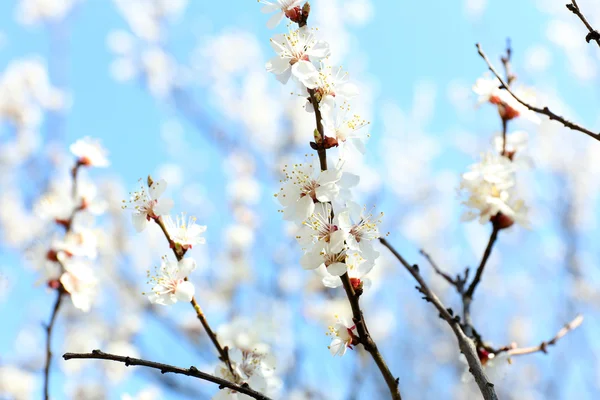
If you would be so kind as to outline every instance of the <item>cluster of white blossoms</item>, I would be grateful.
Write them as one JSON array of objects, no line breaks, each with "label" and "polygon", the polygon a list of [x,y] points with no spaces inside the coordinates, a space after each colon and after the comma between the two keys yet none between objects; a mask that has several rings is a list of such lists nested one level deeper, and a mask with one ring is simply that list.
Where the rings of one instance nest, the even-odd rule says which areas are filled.
[{"label": "cluster of white blossoms", "polygon": [[[327,287],[337,287],[342,285],[341,277],[346,274],[354,290],[360,293],[371,284],[366,276],[372,270],[379,255],[371,242],[380,237],[379,228],[382,214],[375,214],[351,201],[350,189],[358,184],[359,177],[344,171],[345,161],[365,152],[364,141],[368,135],[361,132],[369,123],[351,110],[350,100],[359,95],[358,87],[349,81],[348,73],[341,67],[330,65],[330,45],[319,38],[317,29],[307,28],[306,23],[311,9],[307,2],[302,7],[299,1],[259,1],[265,4],[263,12],[277,12],[267,25],[273,27],[286,16],[290,21],[287,33],[275,35],[270,42],[276,54],[266,65],[267,71],[273,73],[279,82],[286,84],[290,79],[306,99],[305,109],[314,118],[320,116],[311,147],[320,152],[321,158],[312,156],[304,163],[285,166],[283,184],[276,196],[281,205],[284,219],[295,223],[300,227],[296,237],[304,252],[299,264],[305,269],[313,270],[322,277],[323,284]],[[341,328],[336,326],[332,331],[333,340],[330,348],[333,355],[343,355],[352,342],[350,327]],[[321,169],[324,151],[338,147],[338,159],[334,167]]]},{"label": "cluster of white blossoms", "polygon": [[150,302],[154,304],[171,305],[179,301],[190,302],[194,295],[195,289],[192,283],[188,281],[188,277],[196,268],[196,261],[192,258],[183,256],[188,250],[199,244],[205,244],[205,238],[201,235],[207,230],[206,226],[198,225],[194,217],[188,217],[184,214],[178,215],[174,219],[168,214],[175,203],[170,198],[161,198],[167,187],[167,182],[163,179],[154,182],[149,176],[146,188],[142,183],[139,191],[130,192],[130,201],[123,200],[123,209],[129,209],[133,210],[132,219],[133,225],[138,232],[143,231],[149,222],[156,222],[164,231],[178,260],[173,260],[163,257],[160,267],[156,268],[154,274],[148,272],[148,283],[152,285],[152,289],[147,295]]},{"label": "cluster of white blossoms", "polygon": [[106,208],[106,203],[97,197],[97,187],[82,176],[81,168],[92,167],[105,167],[109,165],[107,154],[98,141],[86,137],[77,141],[70,146],[71,153],[76,156],[75,166],[71,170],[71,178],[51,184],[48,192],[35,204],[34,209],[37,216],[46,223],[64,228],[64,235],[56,234],[51,238],[49,247],[42,244],[31,253],[31,260],[41,272],[40,281],[55,289],[63,290],[68,293],[75,307],[85,312],[89,311],[96,291],[97,279],[91,264],[97,257],[97,236],[94,226],[94,217],[99,216]]},{"label": "cluster of white blossoms", "polygon": [[[483,153],[479,162],[470,166],[469,171],[463,174],[459,188],[459,192],[464,198],[463,203],[468,209],[462,216],[463,222],[477,219],[483,224],[491,221],[497,230],[511,227],[515,222],[525,227],[529,227],[528,210],[524,201],[518,196],[516,173],[521,170],[529,168],[532,164],[527,156],[522,154],[527,145],[527,133],[522,131],[516,131],[512,133],[498,134],[492,138],[493,150]],[[539,122],[538,116],[523,106],[505,89],[501,87],[500,81],[496,79],[479,78],[473,88],[474,92],[480,97],[480,102],[488,102],[497,106],[499,114],[505,127],[509,121],[521,116],[526,118],[533,122]],[[531,98],[524,90],[515,89],[521,95]]]}]

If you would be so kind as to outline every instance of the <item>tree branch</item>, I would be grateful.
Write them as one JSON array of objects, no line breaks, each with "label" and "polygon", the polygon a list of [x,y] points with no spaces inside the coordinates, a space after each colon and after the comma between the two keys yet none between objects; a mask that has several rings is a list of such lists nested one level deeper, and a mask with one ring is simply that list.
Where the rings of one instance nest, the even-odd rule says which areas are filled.
[{"label": "tree branch", "polygon": [[486,63],[489,69],[496,77],[500,82],[503,88],[518,102],[529,110],[539,114],[547,116],[549,119],[557,121],[564,125],[567,128],[581,132],[595,139],[600,141],[600,134],[595,133],[556,114],[547,107],[539,108],[525,102],[515,95],[503,78],[498,73],[481,48],[480,44],[477,42],[476,47],[479,54]]},{"label": "tree branch", "polygon": [[543,341],[537,346],[528,347],[524,348],[519,348],[512,346],[508,346],[499,350],[494,354],[498,354],[504,352],[511,356],[525,355],[534,353],[539,352],[547,353],[547,347],[555,345],[559,340],[571,331],[579,327],[582,323],[584,319],[583,315],[579,314],[572,321],[564,325],[557,333],[553,338],[548,341]]},{"label": "tree branch", "polygon": [[465,356],[469,366],[469,370],[475,379],[482,395],[485,400],[498,400],[494,386],[487,377],[484,371],[475,347],[472,340],[466,336],[461,327],[459,317],[454,317],[451,309],[445,307],[441,301],[428,286],[420,274],[419,269],[417,265],[411,266],[393,247],[385,238],[379,238],[381,243],[388,248],[419,284],[416,288],[423,294],[426,301],[432,303],[439,312],[439,316],[449,324],[457,339],[461,351]]},{"label": "tree branch", "polygon": [[165,364],[129,357],[105,353],[99,350],[94,350],[90,353],[66,353],[62,356],[64,360],[79,359],[96,359],[114,361],[123,363],[127,366],[142,366],[160,370],[162,374],[169,373],[179,374],[194,377],[203,380],[218,384],[220,389],[227,388],[246,395],[258,400],[271,400],[270,398],[260,393],[253,390],[246,384],[239,385],[215,376],[199,371],[196,367],[192,366],[187,369]]},{"label": "tree branch", "polygon": [[591,26],[581,11],[576,1],[577,0],[572,0],[570,4],[566,4],[567,9],[574,13],[575,15],[579,17],[588,30],[590,32],[586,35],[585,39],[588,44],[592,40],[594,40],[600,48],[600,33]]},{"label": "tree branch", "polygon": [[49,323],[46,327],[46,361],[44,371],[44,399],[49,400],[49,379],[52,357],[51,344],[52,334],[57,315],[61,304],[64,292],[61,286],[56,290],[57,296],[53,308]]},{"label": "tree branch", "polygon": [[[234,370],[229,357],[228,348],[221,345],[216,334],[212,329],[195,297],[193,296],[190,302],[196,313],[197,317],[216,349],[219,355],[219,359],[226,364],[231,373],[235,376],[237,376],[237,374]],[[163,232],[177,260],[179,261],[183,259],[187,250],[177,246],[171,237],[167,229],[161,216],[160,216],[154,220],[159,226]],[[150,183],[152,181],[150,177],[148,177]],[[185,281],[189,280],[186,276]]]}]

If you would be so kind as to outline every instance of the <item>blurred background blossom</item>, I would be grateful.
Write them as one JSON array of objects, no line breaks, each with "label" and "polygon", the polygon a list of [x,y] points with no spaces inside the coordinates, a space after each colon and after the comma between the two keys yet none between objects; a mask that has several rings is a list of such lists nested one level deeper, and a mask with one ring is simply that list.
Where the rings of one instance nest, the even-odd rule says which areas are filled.
[{"label": "blurred background blossom", "polygon": [[[282,166],[305,156],[315,119],[302,108],[306,100],[289,86],[281,86],[264,70],[271,53],[267,20],[255,2],[208,2],[177,0],[13,0],[0,3],[0,318],[0,398],[28,399],[41,397],[45,334],[52,294],[39,280],[40,252],[53,237],[39,207],[40,201],[58,189],[69,191],[69,173],[74,161],[68,146],[83,136],[98,138],[109,152],[110,168],[82,172],[106,208],[93,227],[97,252],[93,266],[99,285],[89,314],[67,304],[60,314],[53,343],[54,354],[101,349],[214,372],[216,356],[194,313],[183,307],[160,308],[146,301],[146,271],[157,265],[170,248],[155,225],[136,235],[128,214],[121,211],[121,202],[148,173],[169,183],[166,196],[175,199],[174,213],[185,212],[207,227],[206,244],[189,250],[198,263],[193,279],[199,303],[227,345],[269,348],[276,358],[281,387],[277,399],[358,399],[388,391],[364,350],[349,351],[342,359],[330,357],[326,332],[335,315],[348,315],[349,307],[340,289],[324,289],[320,276],[301,269],[294,227],[281,220],[273,194],[279,190]],[[486,69],[473,44],[480,41],[497,66],[508,36],[513,40],[513,67],[518,83],[535,90],[536,97],[554,110],[589,127],[597,127],[599,49],[585,43],[585,27],[560,2],[463,0],[425,7],[421,2],[314,0],[310,23],[332,47],[331,65],[342,65],[362,93],[352,108],[370,122],[366,156],[348,160],[347,170],[361,174],[357,200],[386,213],[380,229],[410,261],[420,263],[422,273],[448,306],[460,307],[453,289],[430,269],[417,250],[424,248],[452,275],[478,264],[487,242],[490,227],[459,221],[464,210],[456,193],[462,174],[489,148],[501,126],[494,107],[478,104],[471,87]],[[528,156],[535,168],[519,175],[519,192],[530,208],[530,230],[515,226],[499,239],[473,307],[473,318],[484,337],[498,347],[515,342],[527,347],[548,339],[578,312],[587,315],[584,325],[544,353],[521,357],[490,372],[501,399],[597,399],[600,395],[599,289],[598,212],[600,143],[544,119],[539,125],[520,119],[510,127],[528,132]],[[370,278],[372,285],[362,299],[370,329],[408,398],[480,398],[475,383],[461,381],[464,367],[451,332],[414,289],[414,282],[382,248]],[[51,382],[53,399],[108,399],[209,398],[218,390],[210,384],[109,363],[60,360],[57,356]],[[600,4],[589,0],[578,1],[592,25],[600,27]]]}]

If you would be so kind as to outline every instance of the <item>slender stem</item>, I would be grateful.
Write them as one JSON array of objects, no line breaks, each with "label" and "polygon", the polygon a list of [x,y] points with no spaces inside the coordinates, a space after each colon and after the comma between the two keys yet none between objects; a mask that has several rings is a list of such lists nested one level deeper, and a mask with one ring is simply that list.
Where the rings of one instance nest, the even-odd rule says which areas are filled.
[{"label": "slender stem", "polygon": [[[190,302],[196,313],[198,319],[201,323],[205,331],[219,354],[219,359],[225,363],[232,374],[237,375],[233,368],[228,352],[228,348],[221,345],[216,334],[212,329],[195,297],[192,297]],[[179,247],[178,247],[171,237],[164,223],[162,216],[158,216],[155,220],[163,232],[178,261],[180,261],[184,256],[187,251]],[[189,280],[186,276],[185,281]]]},{"label": "slender stem", "polygon": [[420,274],[419,269],[417,265],[410,265],[395,249],[385,238],[379,238],[380,242],[394,255],[419,284],[417,288],[419,292],[423,294],[426,301],[432,303],[438,311],[441,318],[445,320],[450,326],[456,337],[461,351],[466,357],[469,367],[469,372],[473,375],[482,395],[485,400],[498,400],[493,383],[490,382],[484,371],[476,351],[473,341],[465,335],[460,325],[460,318],[454,317],[451,309],[445,307],[444,305],[434,292],[430,289]]},{"label": "slender stem", "polygon": [[482,258],[473,280],[466,291],[462,294],[463,307],[464,329],[467,336],[473,337],[473,325],[470,310],[474,292],[480,282],[486,265],[498,236],[499,231],[495,225]]},{"label": "slender stem", "polygon": [[498,236],[499,230],[497,227],[494,227],[491,234],[486,248],[483,255],[482,259],[476,272],[476,274],[472,282],[465,293],[466,297],[472,298],[475,290],[478,285],[479,284],[486,265]]},{"label": "slender stem", "polygon": [[586,128],[572,122],[553,112],[547,107],[540,108],[529,104],[522,100],[510,89],[508,84],[505,81],[498,73],[485,54],[477,42],[476,46],[478,53],[486,63],[489,69],[497,78],[500,82],[502,86],[515,100],[528,109],[538,114],[544,115],[551,119],[559,122],[567,128],[581,132],[595,139],[600,141],[600,134],[593,132]]},{"label": "slender stem", "polygon": [[57,315],[61,305],[62,299],[64,292],[62,288],[56,289],[57,296],[53,308],[49,323],[46,327],[46,361],[44,371],[44,399],[49,400],[49,380],[52,357],[51,344],[52,334]]},{"label": "slender stem", "polygon": [[227,388],[248,396],[258,400],[271,400],[270,398],[249,388],[246,384],[238,385],[224,379],[199,371],[196,367],[192,366],[188,369],[161,363],[140,359],[105,353],[99,350],[94,350],[90,353],[67,353],[63,355],[64,360],[79,359],[96,359],[114,361],[123,363],[127,366],[142,366],[160,370],[162,374],[169,373],[179,374],[194,377],[203,380],[218,384],[220,388]]},{"label": "slender stem", "polygon": [[507,129],[508,121],[504,118],[502,118],[502,137],[503,139],[502,144],[502,148],[501,155],[504,156],[506,155]]},{"label": "slender stem", "polygon": [[578,16],[583,23],[589,31],[585,38],[586,42],[588,43],[592,40],[594,40],[600,48],[600,33],[591,26],[581,11],[576,1],[577,0],[572,0],[570,4],[566,4],[566,7],[577,16]]},{"label": "slender stem", "polygon": [[577,315],[572,321],[564,325],[557,333],[553,338],[548,341],[541,342],[538,346],[534,346],[525,348],[509,348],[506,352],[511,356],[531,354],[536,352],[540,352],[547,353],[547,347],[555,345],[557,342],[559,340],[571,331],[575,329],[580,326],[584,319],[583,315]]},{"label": "slender stem", "polygon": [[[353,320],[357,328],[360,342],[368,353],[371,355],[379,369],[389,389],[392,399],[397,400],[401,400],[399,388],[399,379],[394,377],[379,351],[376,344],[370,335],[361,309],[359,303],[359,298],[360,294],[356,293],[350,281],[348,274],[346,273],[341,276],[342,283],[351,307],[353,316]],[[318,102],[313,89],[308,89],[309,96],[314,109],[317,131],[320,137],[316,139],[317,150],[321,169],[323,171],[327,170],[327,159],[326,148],[323,146],[325,138],[324,128],[322,122],[322,117]]]}]

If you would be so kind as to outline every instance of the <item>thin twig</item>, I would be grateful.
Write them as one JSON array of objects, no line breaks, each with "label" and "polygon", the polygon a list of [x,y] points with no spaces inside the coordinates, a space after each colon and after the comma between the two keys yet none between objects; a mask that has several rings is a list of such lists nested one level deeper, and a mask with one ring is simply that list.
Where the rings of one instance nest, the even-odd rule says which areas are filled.
[{"label": "thin twig", "polygon": [[437,274],[441,276],[451,285],[455,287],[457,291],[461,296],[464,292],[464,287],[468,279],[469,272],[469,268],[466,269],[463,277],[457,274],[456,278],[452,278],[449,274],[441,270],[441,269],[429,254],[422,249],[421,248],[420,253],[429,263]]},{"label": "thin twig", "polygon": [[[530,347],[522,348],[516,348],[508,345],[505,351],[509,356],[514,356],[530,354],[534,353],[539,352],[547,353],[547,347],[555,345],[559,340],[571,331],[575,329],[581,325],[584,319],[583,315],[579,314],[572,321],[562,327],[553,338],[548,341],[542,341],[539,345]],[[499,354],[503,351],[498,351]]]},{"label": "thin twig", "polygon": [[53,308],[49,323],[46,327],[46,361],[44,371],[44,396],[45,400],[49,400],[49,378],[52,359],[51,343],[52,335],[53,330],[56,319],[62,300],[64,292],[62,288],[56,289],[57,296]]},{"label": "thin twig", "polygon": [[487,262],[491,254],[493,246],[496,241],[499,231],[494,224],[494,227],[483,256],[473,280],[466,291],[462,294],[463,310],[464,330],[468,337],[473,337],[473,325],[470,310],[474,292],[481,280]]},{"label": "thin twig", "polygon": [[600,141],[600,134],[595,133],[556,114],[547,107],[540,108],[529,104],[517,97],[502,77],[498,73],[489,60],[481,48],[481,47],[477,42],[476,47],[479,54],[486,63],[489,69],[497,78],[500,82],[503,88],[518,102],[529,110],[539,114],[547,116],[549,119],[557,121],[564,125],[566,127],[583,133],[595,139]]},{"label": "thin twig", "polygon": [[473,375],[482,395],[485,400],[498,400],[494,386],[487,377],[480,362],[476,349],[472,340],[466,336],[461,327],[459,318],[454,316],[452,310],[445,307],[441,301],[428,286],[420,274],[418,266],[409,264],[394,248],[385,238],[379,238],[380,242],[392,252],[392,253],[415,279],[420,284],[417,288],[424,296],[425,300],[433,304],[439,312],[440,317],[446,321],[452,329],[457,339],[461,351],[466,357],[469,367],[469,371]]},{"label": "thin twig", "polygon": [[129,357],[105,353],[99,350],[94,350],[90,353],[67,353],[63,355],[64,360],[79,359],[96,359],[114,361],[123,363],[127,366],[142,366],[160,370],[162,374],[169,373],[179,374],[194,377],[203,380],[218,384],[220,389],[227,388],[246,395],[258,400],[271,400],[270,398],[260,393],[253,390],[246,384],[239,385],[221,378],[199,371],[196,367],[192,366],[187,369],[166,364],[155,362]]},{"label": "thin twig", "polygon": [[[196,313],[196,315],[217,351],[219,355],[219,359],[226,364],[232,374],[236,375],[229,356],[228,348],[221,345],[216,334],[211,327],[206,318],[201,307],[193,295],[190,302]],[[163,232],[177,260],[180,261],[185,257],[186,250],[180,247],[178,247],[171,237],[164,223],[162,216],[158,216],[155,220]],[[185,280],[187,280],[186,276]]]},{"label": "thin twig", "polygon": [[594,40],[600,48],[600,33],[591,26],[581,11],[576,1],[577,0],[572,0],[570,4],[566,4],[567,9],[574,13],[575,15],[579,17],[588,30],[590,32],[586,35],[585,39],[588,44],[592,40]]}]

